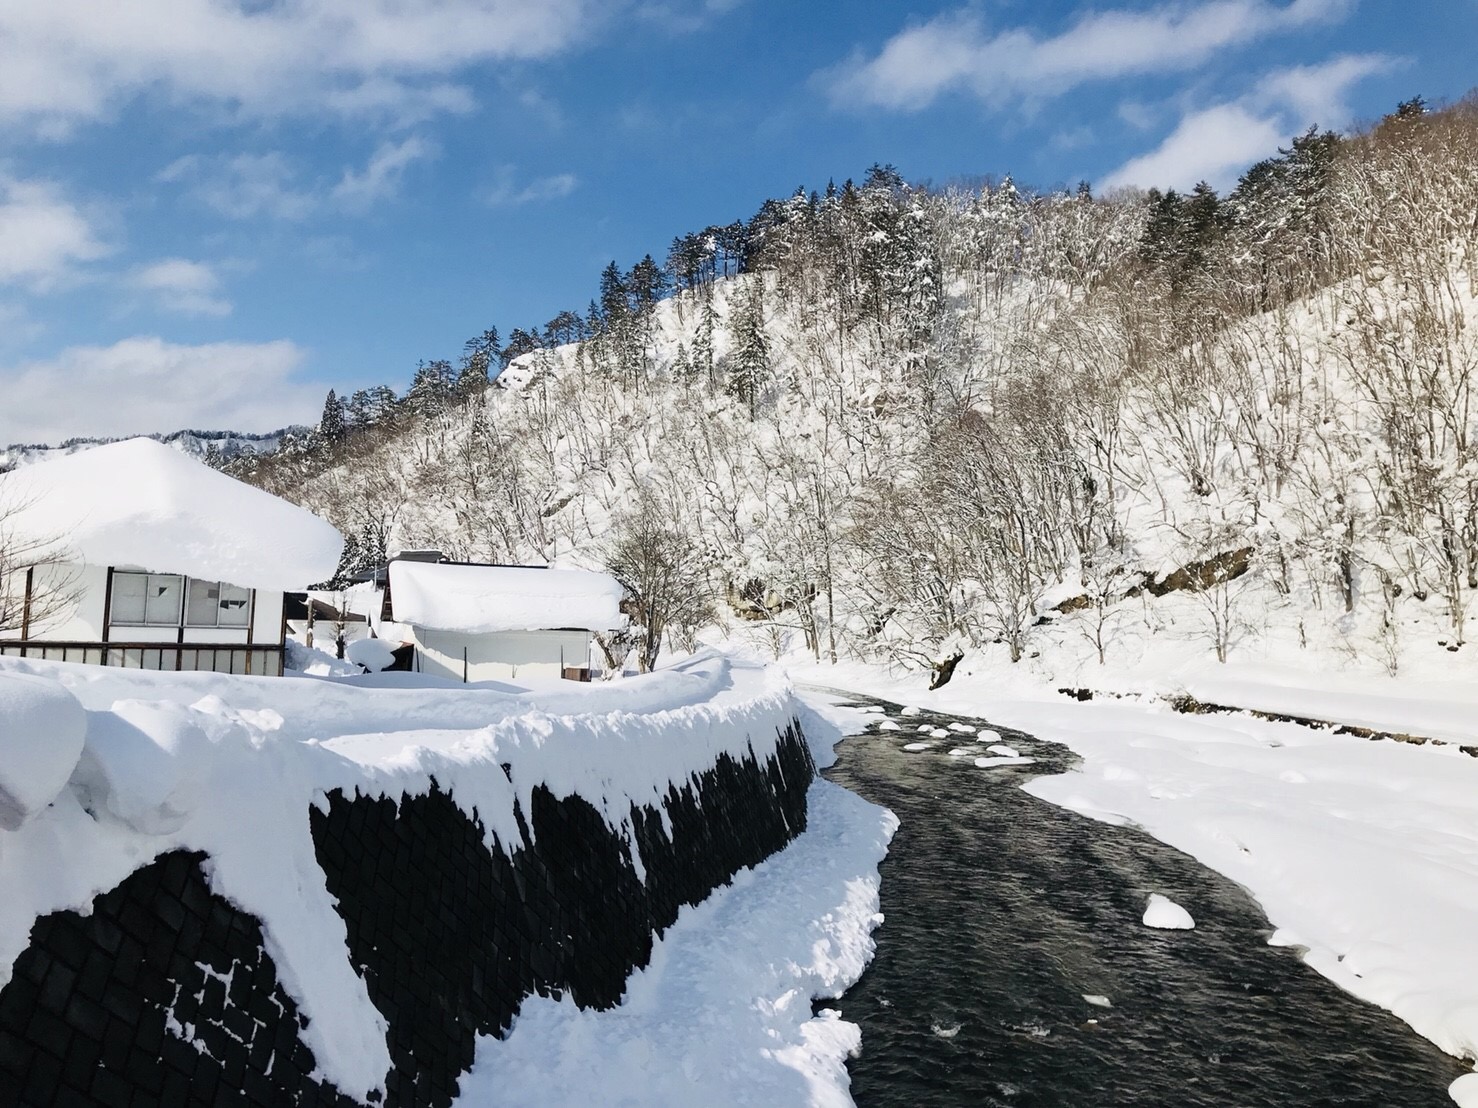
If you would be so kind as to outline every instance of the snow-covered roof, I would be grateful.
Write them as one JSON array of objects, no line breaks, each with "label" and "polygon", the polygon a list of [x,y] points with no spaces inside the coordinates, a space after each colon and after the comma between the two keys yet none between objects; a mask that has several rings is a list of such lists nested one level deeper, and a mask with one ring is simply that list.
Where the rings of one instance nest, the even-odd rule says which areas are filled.
[{"label": "snow-covered roof", "polygon": [[624,592],[618,582],[608,574],[579,570],[392,561],[388,570],[395,621],[426,629],[472,633],[557,629],[611,630],[625,626],[627,620],[618,608]]},{"label": "snow-covered roof", "polygon": [[335,528],[310,512],[232,478],[154,440],[136,438],[50,459],[0,477],[0,528],[30,542],[47,542],[58,560],[138,568],[275,591],[296,590],[333,575],[344,541]]}]

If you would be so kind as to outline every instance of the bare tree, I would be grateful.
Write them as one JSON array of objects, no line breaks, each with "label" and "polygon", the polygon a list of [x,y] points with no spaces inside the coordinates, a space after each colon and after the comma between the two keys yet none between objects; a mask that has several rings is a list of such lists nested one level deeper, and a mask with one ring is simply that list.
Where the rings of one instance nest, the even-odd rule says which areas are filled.
[{"label": "bare tree", "polygon": [[639,670],[646,672],[653,670],[666,633],[694,629],[711,619],[711,584],[700,548],[690,535],[668,525],[669,515],[651,498],[643,495],[630,511],[616,521],[605,559],[609,570],[628,592],[629,611],[634,627]]},{"label": "bare tree", "polygon": [[28,634],[74,609],[79,598],[80,588],[75,566],[68,560],[66,544],[62,536],[37,531],[28,525],[25,515],[29,502],[0,479],[0,632]]}]

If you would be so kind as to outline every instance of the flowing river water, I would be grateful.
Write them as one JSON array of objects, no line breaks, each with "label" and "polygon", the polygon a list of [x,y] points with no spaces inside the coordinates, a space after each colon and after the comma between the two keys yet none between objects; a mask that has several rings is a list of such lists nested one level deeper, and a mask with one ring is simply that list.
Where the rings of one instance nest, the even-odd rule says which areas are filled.
[{"label": "flowing river water", "polygon": [[[1036,799],[1018,787],[1033,774],[1065,772],[1076,762],[1070,751],[1007,729],[978,741],[987,721],[934,714],[902,716],[897,705],[853,698],[848,702],[882,709],[864,734],[845,740],[827,777],[894,811],[902,822],[881,871],[882,924],[875,959],[859,982],[832,1006],[862,1028],[862,1051],[849,1064],[853,1095],[860,1108],[937,1105],[1074,1108],[1129,1105],[1145,1108],[1310,1108],[1337,1104],[1367,1108],[1451,1108],[1445,1087],[1466,1069],[1393,1016],[1349,996],[1305,966],[1292,950],[1267,946],[1272,927],[1243,889],[1135,828],[1109,826]],[[1140,922],[1150,893],[1165,895],[1192,912],[1195,929],[1163,932]],[[949,757],[948,750],[969,747],[982,758],[992,743],[1006,743],[1037,762],[977,769],[973,757]],[[924,726],[950,731],[947,739],[919,733]],[[921,753],[902,749],[920,740],[935,744]],[[900,731],[878,729],[885,716],[897,721]]]}]

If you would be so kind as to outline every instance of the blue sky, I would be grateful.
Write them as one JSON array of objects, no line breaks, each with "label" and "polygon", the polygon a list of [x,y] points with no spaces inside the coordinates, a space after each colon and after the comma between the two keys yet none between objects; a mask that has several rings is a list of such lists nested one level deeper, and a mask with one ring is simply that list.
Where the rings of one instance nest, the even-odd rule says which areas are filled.
[{"label": "blue sky", "polygon": [[463,340],[487,327],[539,326],[562,308],[586,305],[604,263],[663,255],[674,234],[751,215],[765,197],[863,175],[873,161],[894,162],[909,180],[941,182],[1009,173],[1025,184],[1190,185],[1203,176],[1220,185],[1311,123],[1337,127],[1377,117],[1410,95],[1455,100],[1478,82],[1469,59],[1478,33],[1478,0],[1104,0],[1096,5],[1019,0],[821,5],[741,0],[0,0],[0,443],[198,427],[260,430],[317,417],[325,390],[408,383],[417,358],[457,357]]}]

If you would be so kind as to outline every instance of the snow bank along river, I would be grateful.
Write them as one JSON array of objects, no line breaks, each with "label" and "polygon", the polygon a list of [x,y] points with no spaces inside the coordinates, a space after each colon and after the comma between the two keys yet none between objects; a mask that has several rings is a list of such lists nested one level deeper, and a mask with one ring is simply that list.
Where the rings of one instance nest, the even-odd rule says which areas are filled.
[{"label": "snow bank along river", "polygon": [[[902,715],[896,705],[851,699],[877,718],[864,735],[844,741],[829,778],[894,811],[902,822],[881,869],[883,915],[875,961],[836,1007],[862,1030],[862,1051],[849,1063],[853,1095],[860,1106],[1261,1106],[1291,1108],[1334,1104],[1383,1108],[1452,1105],[1446,1089],[1468,1067],[1421,1038],[1393,1015],[1354,999],[1302,963],[1293,949],[1267,945],[1273,929],[1241,888],[1137,829],[1098,822],[1032,796],[1020,787],[1034,776],[1065,773],[1076,761],[1065,748],[977,720],[926,713]],[[1144,923],[1155,893],[1186,910],[1195,927],[1162,930]],[[1156,902],[1150,920],[1182,919]]]},{"label": "snow bank along river", "polygon": [[[756,1095],[762,1103],[846,1103],[844,1059],[858,1031],[809,1001],[839,994],[861,974],[877,919],[877,866],[894,823],[889,814],[816,777],[796,717],[809,714],[780,673],[707,654],[649,676],[602,686],[450,685],[409,675],[330,680],[152,673],[5,659],[0,674],[0,1103],[228,1101],[403,1104],[699,1104]],[[825,755],[836,735],[815,718]]]}]

